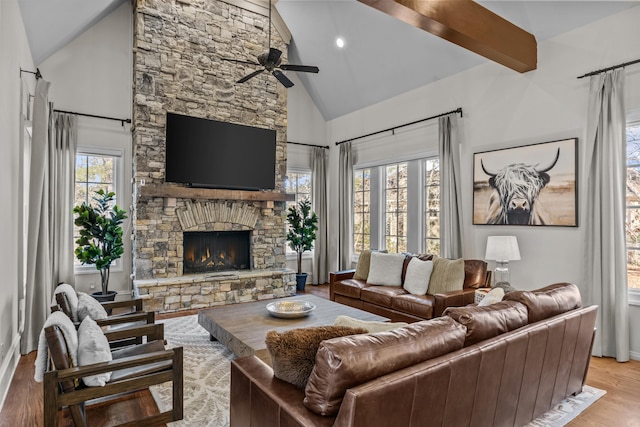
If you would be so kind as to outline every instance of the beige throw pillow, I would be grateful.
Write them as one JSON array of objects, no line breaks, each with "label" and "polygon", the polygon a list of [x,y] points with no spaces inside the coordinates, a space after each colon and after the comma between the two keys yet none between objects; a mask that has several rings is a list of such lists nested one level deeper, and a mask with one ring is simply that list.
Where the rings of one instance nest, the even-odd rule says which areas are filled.
[{"label": "beige throw pillow", "polygon": [[433,262],[433,270],[430,279],[427,294],[431,295],[448,292],[462,290],[463,288],[465,274],[464,265],[464,259],[451,260],[444,258],[436,257]]},{"label": "beige throw pillow", "polygon": [[[90,365],[95,363],[111,361],[112,357],[109,343],[102,330],[90,316],[86,316],[78,328],[78,355],[77,357],[79,366]],[[111,377],[111,372],[106,372],[84,377],[82,379],[86,386],[105,386]]]},{"label": "beige throw pillow", "polygon": [[414,256],[409,262],[406,272],[403,288],[408,292],[415,295],[425,295],[427,292],[433,267],[433,261],[423,261]]},{"label": "beige throw pillow", "polygon": [[366,281],[368,277],[369,273],[371,256],[371,250],[364,250],[360,255],[357,263],[356,270],[354,274],[353,279],[363,280]]},{"label": "beige throw pillow", "polygon": [[392,322],[370,321],[361,320],[343,315],[339,315],[334,322],[334,326],[340,326],[356,328],[362,328],[366,330],[370,333],[382,332],[394,329],[399,327],[403,327],[409,324],[405,322]]},{"label": "beige throw pillow", "polygon": [[402,286],[402,271],[405,258],[405,255],[401,254],[390,254],[375,252],[371,252],[371,263],[367,283],[372,285],[391,286]]}]

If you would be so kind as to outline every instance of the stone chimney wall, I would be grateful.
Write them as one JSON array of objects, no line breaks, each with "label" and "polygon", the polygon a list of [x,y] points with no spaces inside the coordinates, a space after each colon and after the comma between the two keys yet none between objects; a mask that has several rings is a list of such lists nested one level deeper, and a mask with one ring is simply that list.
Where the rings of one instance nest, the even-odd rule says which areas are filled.
[{"label": "stone chimney wall", "polygon": [[[202,204],[213,202],[229,207],[236,206],[259,214],[252,231],[252,269],[280,269],[285,267],[285,202],[251,202],[231,200],[194,200],[177,197],[142,197],[139,192],[142,185],[165,184],[165,125],[167,112],[277,130],[276,191],[283,192],[283,182],[286,171],[286,90],[267,72],[241,85],[234,82],[257,68],[223,60],[220,58],[234,58],[251,61],[268,49],[268,17],[216,0],[138,0],[134,6],[134,44],[133,67],[134,79],[133,130],[134,208],[133,213],[134,239],[134,274],[136,281],[182,276],[182,225],[178,215]],[[215,230],[252,229],[245,224],[230,222],[225,223],[201,221],[189,230],[211,231]],[[276,31],[272,29],[272,45],[283,51],[283,61],[287,49]]]}]

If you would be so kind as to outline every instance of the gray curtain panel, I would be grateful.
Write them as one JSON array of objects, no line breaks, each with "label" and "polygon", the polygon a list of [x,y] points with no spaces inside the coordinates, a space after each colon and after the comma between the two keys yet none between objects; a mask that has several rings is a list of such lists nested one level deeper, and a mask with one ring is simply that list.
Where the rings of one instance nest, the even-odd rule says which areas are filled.
[{"label": "gray curtain panel", "polygon": [[27,261],[25,315],[25,328],[21,341],[21,354],[27,354],[37,348],[40,331],[49,313],[53,290],[53,281],[50,254],[51,250],[50,233],[50,227],[48,215],[49,193],[49,167],[48,163],[49,149],[49,123],[50,107],[48,101],[48,94],[50,83],[38,78],[35,91],[33,110],[33,126],[30,168],[29,209],[27,248],[28,252]]},{"label": "gray curtain panel", "polygon": [[626,142],[626,117],[624,103],[624,69],[618,69],[591,77],[587,122],[587,138],[585,142],[585,162],[584,173],[586,184],[583,198],[585,205],[583,219],[585,238],[581,287],[586,305],[595,304],[599,306],[593,350],[593,355],[615,357],[620,362],[629,361],[629,340],[628,291],[626,275],[625,218]]},{"label": "gray curtain panel", "polygon": [[50,131],[52,135],[49,153],[50,165],[50,214],[49,218],[50,222],[51,237],[53,246],[52,257],[52,263],[54,286],[61,282],[74,284],[74,253],[73,230],[73,215],[75,176],[75,161],[77,142],[77,116],[55,112],[52,116]]},{"label": "gray curtain panel", "polygon": [[327,188],[326,184],[327,178],[327,149],[320,147],[314,147],[311,156],[312,186],[312,197],[313,211],[317,213],[318,217],[318,229],[314,246],[313,257],[313,277],[316,284],[328,283],[328,248],[327,217],[328,213],[327,204]]},{"label": "gray curtain panel", "polygon": [[23,355],[37,348],[40,331],[50,311],[53,290],[59,282],[73,283],[74,276],[73,259],[73,222],[72,209],[74,201],[74,177],[77,127],[77,118],[53,114],[53,105],[47,100],[50,83],[39,78],[36,87],[34,103],[32,144],[30,168],[28,247],[25,317],[25,328],[21,342],[21,351]]},{"label": "gray curtain panel", "polygon": [[462,235],[463,225],[461,196],[462,192],[462,186],[460,174],[460,134],[457,113],[453,113],[439,118],[439,165],[441,177],[440,192],[440,233],[441,257],[456,259],[462,257]]},{"label": "gray curtain panel", "polygon": [[351,142],[340,144],[339,165],[339,194],[338,207],[339,225],[338,248],[338,264],[340,269],[347,269],[351,268],[351,253],[353,245],[352,241],[353,219],[352,215],[353,203],[353,169],[352,146]]}]

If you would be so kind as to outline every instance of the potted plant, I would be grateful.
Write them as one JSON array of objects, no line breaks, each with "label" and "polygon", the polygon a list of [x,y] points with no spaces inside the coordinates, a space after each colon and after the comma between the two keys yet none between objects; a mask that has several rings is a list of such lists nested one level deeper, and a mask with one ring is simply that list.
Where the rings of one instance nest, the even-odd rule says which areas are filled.
[{"label": "potted plant", "polygon": [[73,223],[80,228],[80,236],[76,241],[75,255],[82,264],[92,264],[100,271],[101,279],[101,291],[91,294],[100,301],[112,301],[115,297],[116,291],[108,291],[110,269],[112,262],[120,258],[124,251],[122,237],[123,231],[121,225],[123,220],[127,218],[125,210],[120,209],[114,202],[115,192],[106,192],[100,188],[93,197],[94,205],[84,203],[74,207],[73,212],[77,215]]},{"label": "potted plant", "polygon": [[302,254],[306,251],[313,249],[313,243],[316,238],[317,225],[318,219],[316,213],[311,211],[311,203],[307,198],[299,202],[297,206],[290,206],[288,210],[287,219],[289,227],[286,238],[289,242],[289,246],[297,253],[297,268],[296,281],[298,290],[304,290],[308,273],[302,273]]}]

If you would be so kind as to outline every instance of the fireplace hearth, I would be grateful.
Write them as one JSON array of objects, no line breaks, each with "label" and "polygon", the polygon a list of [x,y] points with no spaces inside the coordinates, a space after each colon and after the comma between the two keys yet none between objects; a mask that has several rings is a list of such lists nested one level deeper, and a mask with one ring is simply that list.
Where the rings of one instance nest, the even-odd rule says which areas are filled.
[{"label": "fireplace hearth", "polygon": [[250,231],[215,231],[211,232],[184,232],[183,236],[184,256],[184,274],[188,274],[250,269]]}]

